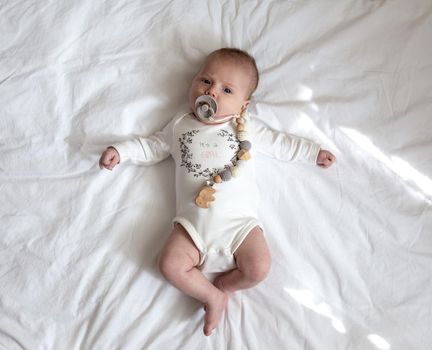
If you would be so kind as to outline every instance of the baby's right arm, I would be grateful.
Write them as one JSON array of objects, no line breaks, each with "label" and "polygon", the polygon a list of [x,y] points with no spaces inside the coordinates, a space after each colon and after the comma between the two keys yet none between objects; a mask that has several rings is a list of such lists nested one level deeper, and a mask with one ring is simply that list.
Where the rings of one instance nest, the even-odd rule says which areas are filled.
[{"label": "baby's right arm", "polygon": [[120,156],[117,150],[113,147],[108,147],[102,154],[99,161],[99,165],[100,169],[107,168],[105,169],[112,170],[120,161]]},{"label": "baby's right arm", "polygon": [[162,131],[157,132],[152,135],[145,137],[135,137],[122,142],[113,144],[104,151],[101,156],[99,162],[99,166],[102,170],[104,168],[111,170],[121,161],[123,163],[129,161],[135,164],[142,165],[149,165],[157,163],[167,158],[170,154],[170,144],[173,138],[173,128],[176,123],[190,113],[179,113],[164,127]]}]

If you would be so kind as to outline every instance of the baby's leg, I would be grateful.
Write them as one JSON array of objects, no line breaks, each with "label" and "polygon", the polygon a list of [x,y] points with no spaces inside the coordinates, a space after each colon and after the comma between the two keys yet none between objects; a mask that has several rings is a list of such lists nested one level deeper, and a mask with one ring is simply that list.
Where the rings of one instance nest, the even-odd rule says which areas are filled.
[{"label": "baby's leg", "polygon": [[271,258],[269,250],[262,231],[257,225],[247,236],[234,254],[236,259],[237,268],[227,272],[219,276],[215,279],[214,283],[218,288],[227,293],[231,293],[238,290],[250,288],[256,285],[266,277],[269,271],[271,263]]},{"label": "baby's leg", "polygon": [[205,335],[210,335],[212,331],[216,327],[228,301],[228,296],[213,285],[202,273],[197,267],[200,259],[199,252],[190,237],[185,230],[180,224],[176,224],[172,232],[161,253],[159,260],[159,268],[164,277],[177,288],[186,294],[204,303],[206,307],[204,330]]}]

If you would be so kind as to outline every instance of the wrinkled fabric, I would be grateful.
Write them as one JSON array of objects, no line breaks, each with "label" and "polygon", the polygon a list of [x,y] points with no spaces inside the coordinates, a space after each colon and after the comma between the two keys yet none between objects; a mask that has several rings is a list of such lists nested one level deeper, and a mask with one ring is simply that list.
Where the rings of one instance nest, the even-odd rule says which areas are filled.
[{"label": "wrinkled fabric", "polygon": [[[0,349],[318,349],[405,349],[428,350],[432,341],[431,326],[432,302],[432,137],[432,96],[432,4],[427,0],[401,1],[142,1],[58,1],[5,1],[0,4],[0,150]],[[300,163],[288,163],[258,155],[254,161],[261,200],[259,213],[272,254],[272,268],[266,280],[255,288],[233,294],[215,334],[208,338],[202,335],[204,311],[199,303],[182,294],[163,279],[157,268],[157,255],[168,237],[175,212],[174,164],[170,158],[149,167],[122,163],[111,172],[98,169],[98,158],[106,146],[140,135],[151,135],[165,126],[176,111],[188,106],[188,92],[186,88],[208,53],[225,45],[245,49],[255,57],[262,76],[249,110],[273,129],[313,139],[338,157],[335,165],[326,170]]]}]

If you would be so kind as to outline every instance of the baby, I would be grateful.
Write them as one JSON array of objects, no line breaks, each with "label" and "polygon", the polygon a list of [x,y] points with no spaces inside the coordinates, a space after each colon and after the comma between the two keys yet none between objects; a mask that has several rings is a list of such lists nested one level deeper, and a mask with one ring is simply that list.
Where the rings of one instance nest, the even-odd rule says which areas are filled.
[{"label": "baby", "polygon": [[[230,294],[241,289],[251,288],[263,280],[269,272],[271,259],[262,226],[258,219],[258,195],[253,162],[256,151],[281,160],[290,161],[299,160],[315,164],[326,169],[335,161],[335,155],[309,140],[272,130],[248,114],[247,109],[252,94],[258,86],[259,76],[255,61],[248,53],[237,49],[223,48],[210,54],[193,80],[190,89],[190,111],[178,113],[164,129],[149,137],[142,137],[111,146],[100,156],[99,167],[111,170],[121,161],[130,160],[137,164],[153,164],[172,155],[175,161],[176,191],[176,216],[173,220],[173,229],[159,257],[159,267],[163,276],[178,289],[203,303],[205,311],[204,334],[209,336],[216,327],[227,304]],[[212,284],[204,274],[209,272],[220,273]]]}]

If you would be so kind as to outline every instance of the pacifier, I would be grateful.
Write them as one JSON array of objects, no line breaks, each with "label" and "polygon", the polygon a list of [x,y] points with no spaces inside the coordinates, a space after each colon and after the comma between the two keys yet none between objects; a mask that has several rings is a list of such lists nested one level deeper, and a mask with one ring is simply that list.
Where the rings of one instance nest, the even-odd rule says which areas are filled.
[{"label": "pacifier", "polygon": [[205,121],[214,122],[215,118],[214,117],[216,113],[218,108],[217,103],[211,96],[207,95],[201,95],[196,99],[195,104],[196,112],[197,116],[200,120]]}]

